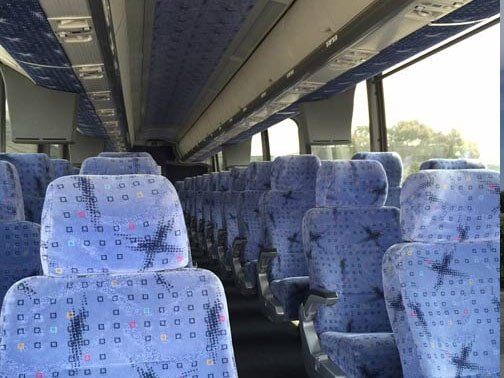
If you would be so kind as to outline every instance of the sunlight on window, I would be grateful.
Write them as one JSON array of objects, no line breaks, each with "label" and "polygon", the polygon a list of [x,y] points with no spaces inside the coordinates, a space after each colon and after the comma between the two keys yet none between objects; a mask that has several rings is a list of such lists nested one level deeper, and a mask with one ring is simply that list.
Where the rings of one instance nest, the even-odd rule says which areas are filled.
[{"label": "sunlight on window", "polygon": [[496,25],[384,79],[384,86],[389,150],[398,152],[402,157],[405,170],[403,178],[416,171],[422,161],[432,158],[473,158],[481,160],[491,169],[500,169],[499,77],[500,68],[499,45],[499,26]]},{"label": "sunlight on window", "polygon": [[299,143],[298,126],[294,120],[290,119],[287,119],[272,126],[268,129],[271,157],[273,161],[275,157],[289,155],[298,155],[300,151]]},{"label": "sunlight on window", "polygon": [[251,146],[251,156],[250,161],[253,162],[259,161],[263,161],[262,141],[261,137],[261,133],[257,133],[252,137]]}]

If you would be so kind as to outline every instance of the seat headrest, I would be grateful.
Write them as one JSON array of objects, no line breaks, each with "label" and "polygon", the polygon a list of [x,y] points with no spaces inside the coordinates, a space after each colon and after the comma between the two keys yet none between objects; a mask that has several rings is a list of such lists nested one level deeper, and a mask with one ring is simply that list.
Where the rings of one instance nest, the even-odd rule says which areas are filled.
[{"label": "seat headrest", "polygon": [[234,167],[231,169],[230,180],[230,191],[243,191],[245,190],[246,182],[246,167]]},{"label": "seat headrest", "polygon": [[202,191],[203,189],[203,175],[199,175],[195,177],[195,190],[198,191]]},{"label": "seat headrest", "polygon": [[143,157],[153,159],[152,155],[146,152],[102,152],[97,156],[102,157],[116,158],[139,157]]},{"label": "seat headrest", "polygon": [[183,186],[185,191],[189,191],[191,186],[191,178],[189,177],[185,177],[187,178],[184,178],[183,182]]},{"label": "seat headrest", "polygon": [[205,191],[209,191],[210,189],[211,174],[204,174],[202,180],[202,190]]},{"label": "seat headrest", "polygon": [[80,174],[83,175],[116,175],[139,174],[158,174],[159,171],[157,166],[153,160],[149,158],[141,157],[110,158],[106,157],[91,157],[84,160],[83,165],[82,163]]},{"label": "seat headrest", "polygon": [[51,159],[52,166],[53,164],[55,178],[73,174],[73,168],[68,160],[64,159]]},{"label": "seat headrest", "polygon": [[315,191],[317,173],[321,163],[318,157],[313,155],[295,155],[289,156],[277,157],[274,161],[271,170],[271,190],[288,191]]},{"label": "seat headrest", "polygon": [[409,176],[405,182],[401,194],[401,226],[404,240],[423,242],[453,242],[499,240],[500,231],[500,174],[494,171],[486,170],[424,170]]},{"label": "seat headrest", "polygon": [[380,162],[383,166],[385,170],[387,176],[388,182],[389,187],[398,187],[401,185],[403,169],[402,161],[400,155],[395,152],[361,152],[356,154],[351,158],[354,160],[375,160]]},{"label": "seat headrest", "polygon": [[22,189],[18,173],[14,165],[6,161],[0,161],[0,221],[21,221],[25,219],[24,205]]},{"label": "seat headrest", "polygon": [[467,169],[486,169],[486,165],[476,160],[464,159],[429,159],[429,160],[422,162],[420,166],[420,170],[425,170],[442,169],[446,170]]},{"label": "seat headrest", "polygon": [[211,174],[209,186],[209,191],[216,191],[217,186],[218,184],[218,180],[219,172],[212,172]]},{"label": "seat headrest", "polygon": [[317,207],[383,207],[387,198],[388,187],[386,174],[384,168],[378,161],[372,160],[338,160],[334,161],[323,161],[317,177],[316,200]]},{"label": "seat headrest", "polygon": [[223,172],[219,172],[218,176],[217,181],[216,191],[228,191],[230,190],[231,178],[231,172],[229,171],[221,171]]},{"label": "seat headrest", "polygon": [[66,176],[53,181],[48,188],[43,210],[41,228],[41,251],[44,274],[52,276],[61,276],[100,273],[120,273],[174,269],[186,266],[189,260],[189,250],[187,234],[184,218],[178,196],[172,184],[162,175],[132,175]]},{"label": "seat headrest", "polygon": [[16,168],[18,172],[24,196],[35,197],[44,197],[47,186],[54,178],[54,169],[49,157],[45,154],[41,153],[0,153],[0,160],[7,161],[13,164]]},{"label": "seat headrest", "polygon": [[246,190],[271,190],[271,174],[272,162],[251,162],[247,168],[246,175]]}]

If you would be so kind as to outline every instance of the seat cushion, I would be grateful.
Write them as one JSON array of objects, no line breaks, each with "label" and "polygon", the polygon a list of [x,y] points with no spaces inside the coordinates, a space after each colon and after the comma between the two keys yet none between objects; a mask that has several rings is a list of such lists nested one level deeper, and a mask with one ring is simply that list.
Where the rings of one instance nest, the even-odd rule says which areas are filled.
[{"label": "seat cushion", "polygon": [[322,350],[329,356],[330,360],[340,368],[348,377],[357,378],[379,377],[382,378],[388,377],[393,378],[402,377],[402,372],[400,358],[392,333],[353,333],[325,332],[320,335],[320,339]]},{"label": "seat cushion", "polygon": [[226,300],[223,288],[217,277],[210,272],[197,269],[184,269],[175,271],[145,273],[128,275],[98,275],[74,277],[51,277],[43,276],[27,278],[9,290],[5,298],[1,326],[3,332],[0,344],[0,377],[66,377],[70,376],[145,377],[236,377]]},{"label": "seat cushion", "polygon": [[309,277],[305,276],[299,277],[291,277],[272,281],[270,284],[271,291],[275,297],[280,303],[284,309],[287,318],[293,320],[298,319],[298,313],[300,305],[306,299],[309,288]]}]

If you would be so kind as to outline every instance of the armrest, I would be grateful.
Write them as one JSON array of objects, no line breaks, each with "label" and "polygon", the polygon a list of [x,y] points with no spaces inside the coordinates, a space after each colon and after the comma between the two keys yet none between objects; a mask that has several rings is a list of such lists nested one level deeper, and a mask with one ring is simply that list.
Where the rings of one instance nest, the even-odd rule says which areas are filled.
[{"label": "armrest", "polygon": [[277,253],[276,249],[270,249],[266,250],[262,250],[259,256],[257,267],[257,273],[259,274],[263,274],[267,273],[269,267],[272,260],[276,257],[278,253]]},{"label": "armrest", "polygon": [[313,321],[314,318],[318,311],[321,306],[333,306],[337,301],[338,297],[337,293],[329,290],[323,289],[313,289],[309,291],[308,297],[304,304],[302,308],[302,321]]}]

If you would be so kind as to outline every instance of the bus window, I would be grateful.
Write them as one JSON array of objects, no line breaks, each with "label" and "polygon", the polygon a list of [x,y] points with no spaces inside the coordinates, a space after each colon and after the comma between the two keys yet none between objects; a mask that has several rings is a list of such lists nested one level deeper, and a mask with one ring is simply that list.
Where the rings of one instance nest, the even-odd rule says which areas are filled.
[{"label": "bus window", "polygon": [[252,162],[263,161],[262,141],[261,137],[261,133],[257,133],[252,137],[251,146],[251,156],[250,161]]},{"label": "bus window", "polygon": [[12,142],[12,126],[10,120],[9,111],[6,103],[6,128],[5,132],[6,144],[6,152],[11,153],[37,153],[37,144],[20,144]]},{"label": "bus window", "polygon": [[217,153],[217,159],[218,163],[219,171],[225,171],[226,169],[225,165],[224,167],[223,155],[222,151],[221,151]]},{"label": "bus window", "polygon": [[277,156],[294,155],[298,155],[300,152],[298,126],[294,120],[290,119],[287,119],[270,127],[268,130],[271,158],[273,161]]},{"label": "bus window", "polygon": [[369,151],[370,149],[369,116],[366,82],[360,82],[355,89],[353,115],[352,114],[351,137],[351,142],[347,144],[333,145],[312,145],[311,150],[312,154],[317,155],[320,159],[325,160],[350,159],[356,152]]},{"label": "bus window", "polygon": [[500,69],[499,52],[499,26],[496,25],[389,76],[383,80],[387,126],[388,149],[399,153],[402,157],[404,168],[403,178],[418,170],[421,162],[431,158],[470,158],[479,159],[491,169],[500,170],[499,125],[499,73]]}]

